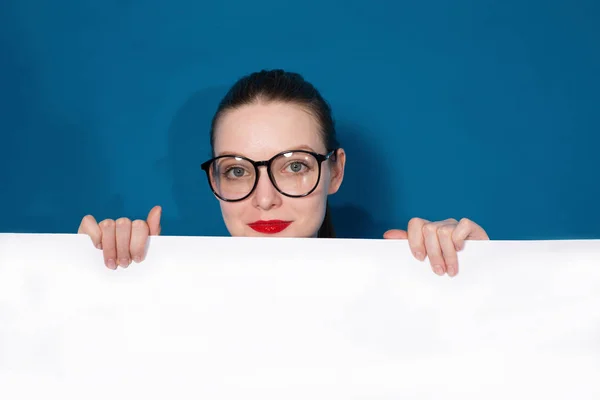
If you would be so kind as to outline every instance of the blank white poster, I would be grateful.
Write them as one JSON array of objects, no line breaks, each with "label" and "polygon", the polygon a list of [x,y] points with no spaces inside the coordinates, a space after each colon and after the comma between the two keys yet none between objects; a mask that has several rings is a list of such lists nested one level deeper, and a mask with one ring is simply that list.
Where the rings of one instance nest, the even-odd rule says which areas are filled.
[{"label": "blank white poster", "polygon": [[406,241],[376,240],[172,237],[151,237],[146,261],[113,271],[104,267],[102,255],[84,235],[0,234],[0,397],[4,399],[47,398],[74,399],[488,399],[600,399],[600,240],[562,241],[505,241],[469,242],[459,256],[460,270],[458,277],[436,276],[427,263],[414,260]]}]

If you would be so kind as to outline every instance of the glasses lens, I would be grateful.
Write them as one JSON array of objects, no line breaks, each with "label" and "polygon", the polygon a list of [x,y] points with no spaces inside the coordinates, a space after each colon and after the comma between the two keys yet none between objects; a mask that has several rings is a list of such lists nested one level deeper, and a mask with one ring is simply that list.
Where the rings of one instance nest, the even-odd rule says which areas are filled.
[{"label": "glasses lens", "polygon": [[274,159],[270,169],[275,183],[281,192],[291,196],[302,196],[312,191],[317,184],[319,177],[319,165],[317,160],[310,154],[302,152],[288,152]]},{"label": "glasses lens", "polygon": [[256,177],[254,166],[248,161],[238,157],[230,156],[232,157],[223,157],[214,161],[209,171],[210,182],[213,189],[221,198],[228,200],[237,200],[243,198],[249,194],[254,185]]}]

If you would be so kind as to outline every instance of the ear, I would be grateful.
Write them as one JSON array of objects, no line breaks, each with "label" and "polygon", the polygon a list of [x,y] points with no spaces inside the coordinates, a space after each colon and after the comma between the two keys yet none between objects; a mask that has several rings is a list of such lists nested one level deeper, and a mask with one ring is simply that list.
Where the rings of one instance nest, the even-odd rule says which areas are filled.
[{"label": "ear", "polygon": [[344,176],[346,157],[345,151],[341,148],[339,148],[336,153],[335,158],[329,159],[330,171],[330,176],[329,189],[328,194],[332,194],[336,193],[339,189],[342,183]]}]

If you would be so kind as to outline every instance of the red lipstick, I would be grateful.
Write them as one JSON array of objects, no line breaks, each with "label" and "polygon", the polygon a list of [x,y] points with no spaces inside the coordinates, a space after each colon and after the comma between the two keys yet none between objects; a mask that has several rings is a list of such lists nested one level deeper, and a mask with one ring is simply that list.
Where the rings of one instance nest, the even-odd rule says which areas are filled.
[{"label": "red lipstick", "polygon": [[265,220],[261,220],[248,224],[252,229],[260,233],[269,234],[275,234],[281,232],[287,228],[291,223],[291,221],[274,220],[270,220],[264,221]]}]

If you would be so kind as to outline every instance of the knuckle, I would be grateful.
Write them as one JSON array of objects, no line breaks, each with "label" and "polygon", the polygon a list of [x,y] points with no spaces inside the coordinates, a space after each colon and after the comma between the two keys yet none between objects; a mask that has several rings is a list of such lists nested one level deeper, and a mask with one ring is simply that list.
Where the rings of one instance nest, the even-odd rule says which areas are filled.
[{"label": "knuckle", "polygon": [[422,218],[414,217],[409,220],[408,224],[409,228],[410,226],[419,225],[424,223],[424,221]]},{"label": "knuckle", "polygon": [[101,221],[99,225],[101,228],[105,229],[109,229],[114,227],[115,225],[115,221],[111,219],[106,219],[102,221]]},{"label": "knuckle", "polygon": [[421,241],[413,240],[409,240],[408,243],[410,248],[414,251],[422,252],[426,252],[425,246],[422,240]]},{"label": "knuckle", "polygon": [[144,230],[148,227],[147,226],[146,222],[140,219],[139,219],[132,221],[132,228],[136,230]]},{"label": "knuckle", "polygon": [[131,222],[128,218],[122,217],[116,220],[116,225],[121,226],[125,226],[130,224]]},{"label": "knuckle", "polygon": [[461,221],[460,219],[459,224],[465,225],[469,226],[473,224],[473,221],[469,220],[471,219],[465,218],[461,218]]},{"label": "knuckle", "polygon": [[134,248],[130,249],[130,251],[131,259],[136,262],[140,262],[143,258],[144,253],[142,249],[137,248],[137,245],[136,248]]},{"label": "knuckle", "polygon": [[438,228],[437,226],[431,223],[424,224],[422,230],[424,234],[434,234],[437,232]]},{"label": "knuckle", "polygon": [[444,258],[439,256],[431,256],[430,259],[430,264],[433,266],[437,265],[442,267],[446,265],[445,261],[444,263]]},{"label": "knuckle", "polygon": [[127,259],[129,253],[128,248],[123,247],[125,246],[120,246],[118,242],[117,244],[116,251],[116,258],[117,258],[119,262],[121,262]]},{"label": "knuckle", "polygon": [[440,227],[438,230],[438,235],[440,235],[446,237],[451,237],[454,230],[454,226],[447,225]]},{"label": "knuckle", "polygon": [[447,256],[446,258],[445,256],[446,263],[452,265],[456,265],[458,260],[455,256]]},{"label": "knuckle", "polygon": [[457,260],[457,253],[453,246],[448,248],[442,250],[442,256],[445,260],[452,261]]}]

